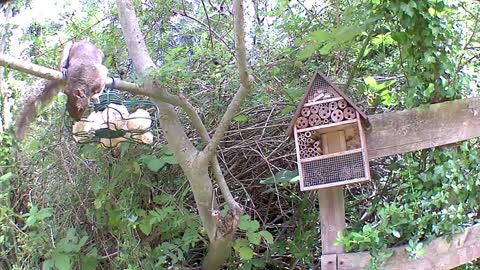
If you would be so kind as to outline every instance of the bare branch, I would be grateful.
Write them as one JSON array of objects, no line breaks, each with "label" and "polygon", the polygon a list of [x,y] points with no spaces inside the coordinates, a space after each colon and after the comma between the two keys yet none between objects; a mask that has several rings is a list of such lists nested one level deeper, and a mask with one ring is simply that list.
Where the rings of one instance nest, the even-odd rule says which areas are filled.
[{"label": "bare branch", "polygon": [[202,5],[205,13],[206,18],[209,31],[210,40],[212,49],[213,51],[214,47],[212,33],[212,29],[210,24],[210,20],[208,14],[208,12],[205,5],[203,0],[201,0]]},{"label": "bare branch", "polygon": [[223,38],[223,37],[214,30],[209,27],[209,25],[208,25],[194,17],[189,15],[184,11],[180,12],[181,11],[175,11],[174,9],[173,13],[190,19],[200,24],[205,27],[208,27],[210,32],[210,34],[214,34],[216,38],[222,42],[228,50],[232,50],[231,49],[229,45]]},{"label": "bare branch", "polygon": [[[35,76],[49,80],[56,81],[64,81],[63,75],[60,71],[53,69],[45,67],[23,60],[15,58],[9,55],[4,54],[0,54],[0,66],[13,69]],[[135,94],[148,95],[150,94],[141,87],[136,84],[123,81],[121,79],[117,79],[107,78],[106,85],[107,87],[111,87],[114,79],[114,84],[115,88],[122,90],[131,92]]]},{"label": "bare branch", "polygon": [[241,84],[239,89],[233,98],[221,120],[210,142],[202,152],[201,155],[209,160],[215,155],[216,149],[228,128],[241,105],[249,93],[251,88],[251,84],[247,70],[247,66],[245,41],[243,5],[242,0],[234,0],[234,26],[236,50],[237,66]]}]

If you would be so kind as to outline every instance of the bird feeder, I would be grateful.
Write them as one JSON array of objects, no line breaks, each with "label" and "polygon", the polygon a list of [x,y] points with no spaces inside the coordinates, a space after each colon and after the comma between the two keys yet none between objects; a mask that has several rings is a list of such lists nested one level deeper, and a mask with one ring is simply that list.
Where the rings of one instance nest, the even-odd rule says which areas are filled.
[{"label": "bird feeder", "polygon": [[290,138],[294,137],[300,181],[300,189],[303,191],[358,183],[370,180],[370,175],[365,135],[362,122],[367,120],[367,116],[334,84],[323,74],[317,71],[309,84],[289,126],[288,133]]},{"label": "bird feeder", "polygon": [[123,100],[114,90],[110,90],[100,96],[100,102],[94,105],[88,117],[84,118],[74,123],[72,127],[72,134],[75,141],[80,144],[91,143],[98,143],[108,148],[114,148],[118,147],[120,143],[125,142],[143,144],[152,144],[154,140],[154,135],[157,131],[158,108],[152,101],[146,100]]}]

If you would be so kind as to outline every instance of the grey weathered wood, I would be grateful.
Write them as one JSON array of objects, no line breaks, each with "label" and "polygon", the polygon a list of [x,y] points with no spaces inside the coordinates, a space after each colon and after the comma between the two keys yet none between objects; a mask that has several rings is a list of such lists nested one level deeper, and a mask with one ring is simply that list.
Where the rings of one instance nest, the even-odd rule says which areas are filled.
[{"label": "grey weathered wood", "polygon": [[[326,188],[318,190],[320,213],[321,236],[322,250],[323,255],[329,254],[342,253],[344,250],[343,245],[335,245],[333,244],[337,237],[337,233],[345,229],[345,217],[344,198],[343,187],[333,187],[331,188]],[[344,131],[338,131],[322,135],[322,142],[325,155],[326,154],[334,153],[346,150]]]},{"label": "grey weathered wood", "polygon": [[366,131],[367,135],[368,153],[370,159],[371,159],[444,145],[461,141],[480,136],[480,98],[470,98],[435,104],[429,106],[416,108],[404,111],[369,115],[368,119],[372,126]]},{"label": "grey weathered wood", "polygon": [[337,270],[337,254],[329,254],[325,255],[322,255],[321,258],[321,270]]},{"label": "grey weathered wood", "polygon": [[[394,252],[392,256],[386,260],[382,266],[386,270],[400,270],[407,269],[428,270],[432,269],[439,270],[447,270],[467,263],[480,257],[480,223],[469,228],[463,233],[456,234],[450,243],[442,238],[438,238],[424,245],[425,252],[423,256],[414,260],[409,259],[408,253],[404,250],[406,246],[397,247],[392,249]],[[337,254],[338,270],[350,270],[367,269],[370,256],[368,252],[361,252],[357,253],[351,253]]]},{"label": "grey weathered wood", "polygon": [[337,238],[337,233],[345,229],[345,217],[344,198],[343,187],[332,187],[318,190],[320,213],[322,254],[328,254],[343,253],[344,251],[343,245],[333,245]]}]

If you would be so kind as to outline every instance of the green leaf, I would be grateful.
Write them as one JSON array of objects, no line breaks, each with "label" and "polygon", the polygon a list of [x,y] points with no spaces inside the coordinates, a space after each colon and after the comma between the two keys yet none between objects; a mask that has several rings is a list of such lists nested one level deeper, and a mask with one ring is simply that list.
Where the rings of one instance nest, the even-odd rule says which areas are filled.
[{"label": "green leaf", "polygon": [[369,76],[367,77],[365,77],[364,80],[365,84],[369,86],[372,86],[373,87],[377,85],[377,82],[373,77]]},{"label": "green leaf", "polygon": [[165,161],[161,159],[155,157],[147,161],[147,168],[153,172],[157,172],[166,165]]},{"label": "green leaf", "polygon": [[242,246],[238,251],[241,259],[244,260],[249,260],[253,258],[253,251],[250,247],[246,246]]},{"label": "green leaf", "polygon": [[247,239],[243,239],[244,238],[240,239],[236,239],[234,242],[233,248],[237,251],[241,248],[246,246],[247,248],[249,245],[249,241]]},{"label": "green leaf", "polygon": [[153,224],[150,221],[150,219],[145,219],[140,222],[139,224],[139,228],[141,231],[143,233],[148,236],[151,233]]},{"label": "green leaf", "polygon": [[53,215],[53,211],[52,208],[42,208],[36,215],[36,219],[40,221],[45,219],[45,218],[49,217]]},{"label": "green leaf", "polygon": [[96,256],[84,256],[86,257],[82,257],[80,261],[80,269],[83,270],[94,270],[97,268],[98,260]]},{"label": "green leaf", "polygon": [[11,172],[9,172],[1,176],[0,177],[0,183],[3,183],[7,181],[12,177],[13,177],[13,173]]},{"label": "green leaf", "polygon": [[237,122],[242,123],[248,122],[249,118],[247,115],[238,115],[234,117],[233,120]]},{"label": "green leaf", "polygon": [[161,149],[162,149],[162,154],[165,155],[173,155],[173,151],[167,146],[169,145],[163,145]]},{"label": "green leaf", "polygon": [[58,268],[58,270],[69,270],[71,269],[71,265],[70,258],[68,255],[60,253],[56,253],[58,254],[54,254],[54,255],[52,258],[54,261],[56,268]]},{"label": "green leaf", "polygon": [[174,155],[166,155],[162,156],[161,160],[168,164],[178,164],[178,162],[175,157]]},{"label": "green leaf", "polygon": [[249,225],[250,229],[248,230],[253,231],[257,231],[259,229],[260,225],[258,221],[254,220],[253,219],[250,223],[250,227]]},{"label": "green leaf", "polygon": [[44,261],[42,265],[42,270],[49,270],[54,268],[54,261],[51,259],[47,259],[49,260]]},{"label": "green leaf", "polygon": [[318,43],[324,42],[329,40],[331,35],[328,31],[322,30],[318,30],[311,33],[310,34],[311,37]]},{"label": "green leaf", "polygon": [[286,183],[292,183],[292,179],[297,177],[299,175],[297,170],[290,171],[288,170],[282,170],[278,172],[275,175],[260,181],[261,184],[273,184],[275,183],[279,184]]},{"label": "green leaf", "polygon": [[253,232],[248,231],[246,234],[247,238],[249,242],[255,245],[259,245],[261,240],[261,235],[259,233]]},{"label": "green leaf", "polygon": [[335,45],[337,44],[333,42],[329,42],[331,43],[328,43],[321,48],[319,52],[321,55],[325,55],[329,54],[334,45]]},{"label": "green leaf", "polygon": [[85,245],[88,240],[88,236],[84,236],[79,240],[78,244],[79,248],[81,248]]},{"label": "green leaf", "polygon": [[133,173],[137,175],[140,175],[141,173],[141,169],[139,163],[135,161],[132,161],[131,165],[133,170]]},{"label": "green leaf", "polygon": [[[247,215],[245,215],[240,218],[239,227],[241,229],[247,231],[253,232],[257,231],[260,226],[260,224],[255,220],[249,220],[250,217]],[[245,216],[249,217],[247,218],[241,218]]]},{"label": "green leaf", "polygon": [[273,244],[273,237],[271,233],[267,231],[263,230],[261,231],[259,231],[259,233],[265,240],[268,244]]},{"label": "green leaf", "polygon": [[[305,89],[298,87],[294,88],[290,88],[286,90],[286,92],[291,99],[294,100],[298,98],[303,96],[305,92]],[[290,106],[295,108],[293,110],[297,107],[296,106]]]},{"label": "green leaf", "polygon": [[288,105],[284,107],[281,111],[281,115],[284,116],[290,115],[296,108],[296,106]]},{"label": "green leaf", "polygon": [[344,43],[350,41],[356,37],[357,35],[361,34],[362,30],[357,26],[349,26],[347,27],[343,27],[341,28],[334,34],[336,43],[339,44]]},{"label": "green leaf", "polygon": [[392,235],[396,237],[396,238],[400,238],[401,236],[400,232],[394,229],[392,232]]},{"label": "green leaf", "polygon": [[317,47],[314,43],[308,45],[297,54],[297,58],[301,60],[309,58],[315,51],[317,48]]}]

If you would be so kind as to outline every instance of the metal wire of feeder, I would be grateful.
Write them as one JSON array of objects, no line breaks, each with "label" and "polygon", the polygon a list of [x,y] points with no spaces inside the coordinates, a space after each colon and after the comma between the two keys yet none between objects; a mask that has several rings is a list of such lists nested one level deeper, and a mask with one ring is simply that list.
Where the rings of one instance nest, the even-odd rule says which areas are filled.
[{"label": "metal wire of feeder", "polygon": [[[153,144],[153,138],[158,136],[158,108],[152,101],[146,100],[123,100],[118,93],[118,91],[113,90],[109,90],[99,96],[100,102],[90,107],[90,114],[87,118],[83,118],[71,125],[66,125],[72,130],[72,134],[75,141],[80,144],[95,143],[99,143],[108,148],[115,148],[120,143],[124,142],[142,144]],[[135,116],[135,113],[139,112],[138,109],[142,109],[148,113],[141,116]],[[150,122],[148,126],[144,124]],[[137,128],[128,128],[133,126]],[[126,112],[122,109],[126,108]]]}]

